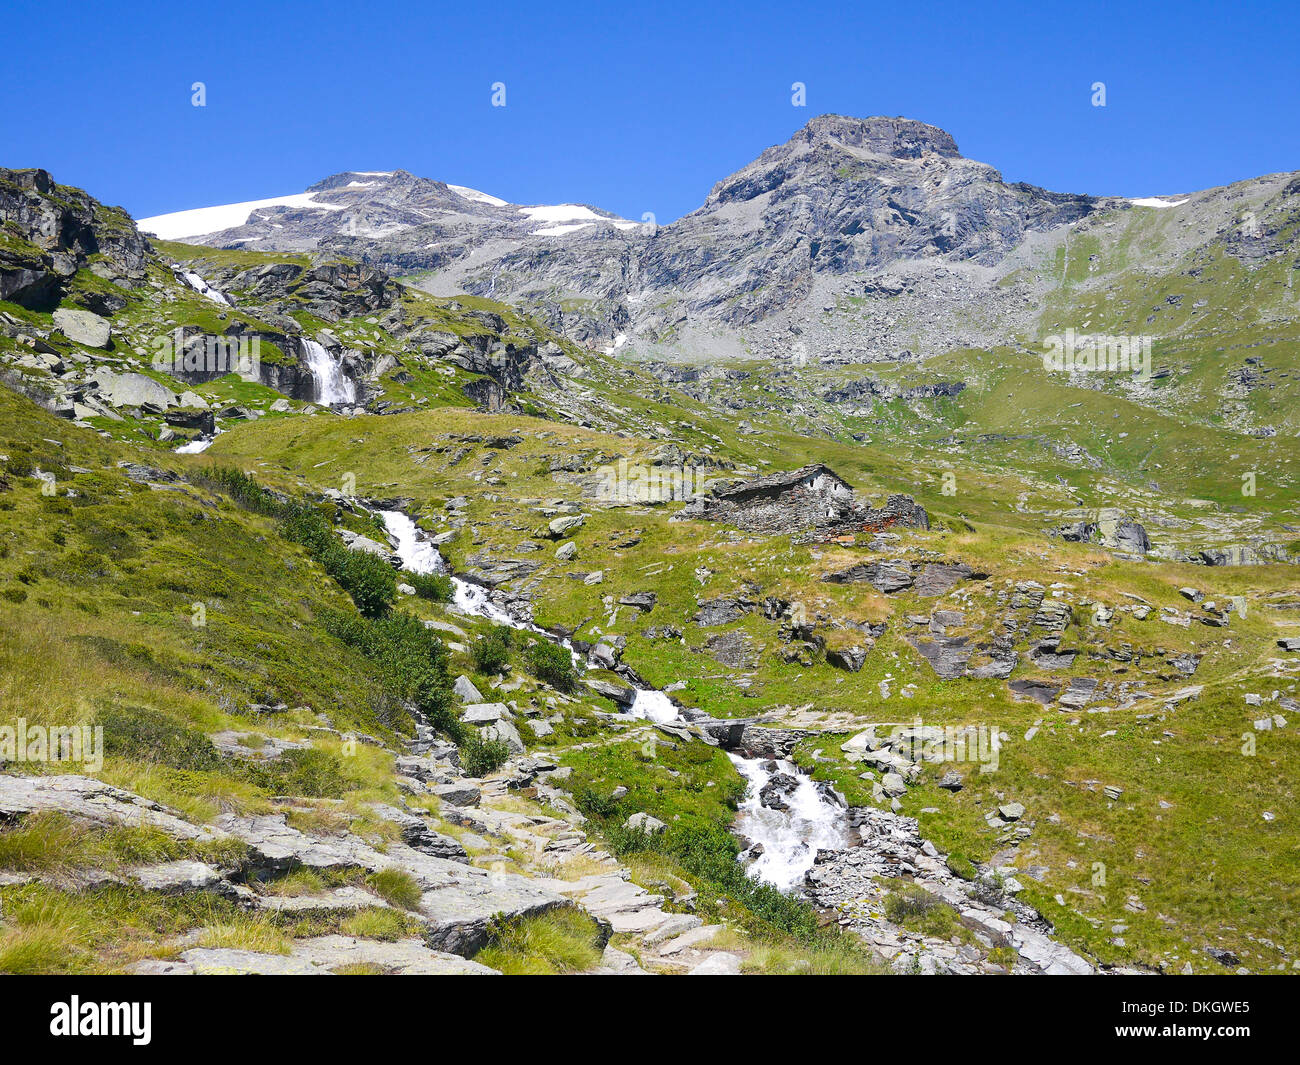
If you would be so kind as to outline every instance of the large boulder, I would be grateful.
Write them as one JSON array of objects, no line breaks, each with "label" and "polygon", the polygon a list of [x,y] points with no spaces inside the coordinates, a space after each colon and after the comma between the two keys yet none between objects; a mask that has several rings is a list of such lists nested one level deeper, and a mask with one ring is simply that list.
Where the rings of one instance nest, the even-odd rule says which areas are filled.
[{"label": "large boulder", "polygon": [[583,525],[585,521],[584,515],[566,515],[552,519],[548,525],[549,537],[557,539],[562,538]]},{"label": "large boulder", "polygon": [[107,320],[90,311],[64,308],[59,308],[52,313],[55,326],[70,340],[88,347],[106,349],[111,346],[111,327]]},{"label": "large boulder", "polygon": [[136,407],[150,405],[164,409],[175,405],[177,401],[175,393],[154,379],[139,373],[117,373],[107,370],[97,370],[95,374],[98,396],[113,407]]}]

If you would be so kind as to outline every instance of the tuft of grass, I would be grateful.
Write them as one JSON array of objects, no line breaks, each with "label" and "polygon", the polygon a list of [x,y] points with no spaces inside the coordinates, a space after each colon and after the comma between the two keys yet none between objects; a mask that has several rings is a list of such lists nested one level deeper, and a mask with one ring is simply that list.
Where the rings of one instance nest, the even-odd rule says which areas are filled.
[{"label": "tuft of grass", "polygon": [[909,883],[893,889],[884,902],[886,915],[892,922],[910,930],[924,935],[947,940],[967,932],[955,909],[937,898],[921,887]]},{"label": "tuft of grass", "polygon": [[958,853],[952,853],[947,857],[945,864],[952,873],[964,880],[973,881],[978,874],[978,870],[968,858]]},{"label": "tuft of grass", "polygon": [[421,899],[422,892],[419,885],[411,874],[397,868],[388,868],[376,871],[367,878],[367,884],[391,905],[407,910],[417,910]]},{"label": "tuft of grass", "polygon": [[317,872],[302,866],[275,880],[268,881],[261,886],[262,893],[267,895],[282,896],[320,895],[326,888],[325,882]]},{"label": "tuft of grass", "polygon": [[199,946],[210,948],[225,948],[272,954],[290,954],[292,940],[280,928],[263,918],[249,918],[241,916],[231,920],[209,925],[201,930],[198,941]]},{"label": "tuft of grass", "polygon": [[602,946],[599,926],[588,916],[573,906],[509,922],[494,922],[489,930],[489,944],[476,955],[475,960],[508,975],[550,975],[581,972],[595,968],[600,962]]},{"label": "tuft of grass", "polygon": [[762,941],[749,945],[748,952],[741,965],[742,971],[772,975],[879,975],[887,971],[883,963],[873,958],[862,946],[853,944],[845,935],[807,945],[791,942],[776,942]]},{"label": "tuft of grass", "polygon": [[86,831],[61,813],[35,814],[25,819],[19,826],[0,835],[0,868],[28,872],[53,872],[80,864],[76,859],[87,836]]},{"label": "tuft of grass", "polygon": [[0,869],[35,872],[58,873],[79,868],[105,868],[113,870],[186,858],[194,858],[222,866],[237,866],[243,858],[244,845],[232,839],[202,845],[175,839],[159,829],[146,826],[117,826],[105,828],[75,821],[63,813],[55,811],[35,814],[25,818],[15,827],[0,833]]},{"label": "tuft of grass", "polygon": [[79,953],[74,950],[75,939],[67,929],[51,924],[39,924],[25,927],[6,929],[0,936],[0,974],[13,975],[30,975],[54,973],[74,970],[72,963]]},{"label": "tuft of grass", "polygon": [[403,938],[409,934],[409,920],[401,912],[387,909],[374,908],[361,910],[349,916],[340,923],[339,930],[341,934],[361,938],[372,939],[392,942]]}]

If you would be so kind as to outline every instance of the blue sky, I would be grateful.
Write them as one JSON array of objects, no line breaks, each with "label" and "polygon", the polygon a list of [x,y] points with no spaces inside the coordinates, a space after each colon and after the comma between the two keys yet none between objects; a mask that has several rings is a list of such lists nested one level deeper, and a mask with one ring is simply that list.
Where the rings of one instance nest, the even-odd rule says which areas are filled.
[{"label": "blue sky", "polygon": [[[1006,176],[1060,191],[1137,196],[1182,192],[1300,166],[1300,4],[1134,4],[806,3],[514,3],[254,3],[64,4],[9,0],[0,16],[6,55],[20,55],[19,92],[0,113],[0,166],[37,166],[139,216],[295,192],[336,171],[404,169],[524,203],[588,202],[636,219],[649,210],[663,223],[696,208],[716,182],[820,113],[905,115],[947,128],[965,155],[995,165]],[[207,107],[191,107],[191,84],[206,83]],[[807,107],[791,106],[791,84],[806,83]],[[494,82],[506,83],[506,108],[490,106]],[[1106,83],[1106,107],[1090,104],[1096,81]]]}]

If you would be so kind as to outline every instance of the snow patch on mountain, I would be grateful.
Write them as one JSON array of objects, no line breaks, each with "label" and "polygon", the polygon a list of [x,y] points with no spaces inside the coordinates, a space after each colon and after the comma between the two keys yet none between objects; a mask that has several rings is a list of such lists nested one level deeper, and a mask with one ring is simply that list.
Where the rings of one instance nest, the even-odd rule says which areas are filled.
[{"label": "snow patch on mountain", "polygon": [[508,202],[504,200],[469,187],[450,184],[446,186],[453,192],[465,199],[494,206],[507,206]]},{"label": "snow patch on mountain", "polygon": [[1174,207],[1182,204],[1188,202],[1187,199],[1170,200],[1162,197],[1145,197],[1143,198],[1131,198],[1130,203],[1137,206],[1142,206],[1156,208],[1163,208]]},{"label": "snow patch on mountain", "polygon": [[254,210],[278,206],[308,208],[336,211],[343,210],[344,205],[319,202],[314,193],[301,193],[286,196],[207,207],[163,214],[140,219],[137,226],[141,231],[155,234],[159,239],[174,240],[184,237],[199,237],[244,225]]}]

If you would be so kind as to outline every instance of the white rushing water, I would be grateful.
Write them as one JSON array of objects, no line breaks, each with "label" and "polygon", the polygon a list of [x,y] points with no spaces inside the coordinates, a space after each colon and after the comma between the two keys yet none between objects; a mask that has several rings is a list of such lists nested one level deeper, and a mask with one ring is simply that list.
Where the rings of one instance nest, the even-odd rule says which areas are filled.
[{"label": "white rushing water", "polygon": [[315,341],[303,338],[302,343],[309,367],[315,381],[316,389],[315,401],[325,405],[350,404],[356,402],[356,384],[343,373],[341,357],[337,359],[322,345]]},{"label": "white rushing water", "polygon": [[175,449],[175,453],[180,454],[195,454],[203,452],[213,443],[214,437],[203,438],[199,437],[179,446]]},{"label": "white rushing water", "polygon": [[775,760],[777,770],[794,778],[797,782],[793,790],[783,797],[788,809],[779,811],[762,805],[759,793],[775,773],[766,768],[771,760],[746,758],[728,754],[733,763],[749,785],[745,800],[741,803],[738,828],[745,837],[762,846],[762,854],[750,867],[749,873],[785,892],[798,887],[813,864],[818,850],[840,850],[850,845],[842,808],[824,796],[820,788],[791,761]]},{"label": "white rushing water", "polygon": [[230,302],[227,296],[210,286],[202,276],[194,272],[186,271],[178,264],[172,264],[172,270],[185,281],[187,285],[211,301],[224,306],[231,306]]},{"label": "white rushing water", "polygon": [[672,723],[681,720],[678,709],[666,693],[655,689],[638,689],[629,712],[632,716],[661,723]]},{"label": "white rushing water", "polygon": [[[777,761],[778,768],[796,779],[797,785],[785,798],[788,810],[776,810],[760,805],[760,790],[773,774],[763,767],[771,760],[727,754],[749,786],[740,810],[738,828],[752,844],[762,844],[763,855],[749,867],[748,874],[787,892],[798,887],[813,864],[819,849],[841,849],[849,845],[842,807],[825,797],[819,788],[791,762]],[[404,568],[415,573],[449,572],[435,545],[428,541],[410,518],[399,511],[379,511]],[[553,635],[534,625],[516,620],[489,599],[487,589],[452,575],[455,606],[465,613],[554,639]],[[664,691],[639,687],[629,711],[630,716],[663,724],[686,724],[677,707]],[[581,660],[567,639],[561,641],[579,664]]]},{"label": "white rushing water", "polygon": [[406,515],[398,511],[381,511],[380,515],[389,533],[395,541],[395,550],[403,564],[403,568],[413,573],[428,574],[445,572],[447,567],[435,545],[421,536],[415,522]]}]

